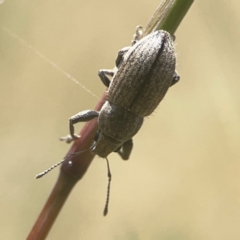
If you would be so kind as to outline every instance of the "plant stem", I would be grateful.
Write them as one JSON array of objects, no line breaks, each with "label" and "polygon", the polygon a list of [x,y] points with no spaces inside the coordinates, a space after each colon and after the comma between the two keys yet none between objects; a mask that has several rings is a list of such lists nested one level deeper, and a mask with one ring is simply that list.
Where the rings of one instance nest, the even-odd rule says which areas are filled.
[{"label": "plant stem", "polygon": [[[97,124],[97,120],[93,120],[86,123],[80,133],[81,138],[74,142],[69,151],[66,155],[66,159],[63,163],[60,169],[60,173],[56,183],[48,199],[37,220],[28,236],[27,240],[41,240],[45,239],[65,202],[74,186],[83,176],[86,172],[94,157],[94,154],[89,150],[85,151],[83,150],[90,149],[93,140],[98,127]],[[185,15],[193,2],[193,0],[165,0],[159,6],[147,25],[144,31],[144,36],[158,29],[163,29],[168,31],[173,35]],[[95,108],[95,110],[99,111],[106,100],[106,95],[105,92]],[[71,156],[71,154],[79,151],[83,152],[78,155]]]},{"label": "plant stem", "polygon": [[167,31],[173,36],[177,28],[180,24],[194,0],[163,0],[154,13],[146,26],[144,32],[144,36],[154,31],[161,29],[163,29]]}]

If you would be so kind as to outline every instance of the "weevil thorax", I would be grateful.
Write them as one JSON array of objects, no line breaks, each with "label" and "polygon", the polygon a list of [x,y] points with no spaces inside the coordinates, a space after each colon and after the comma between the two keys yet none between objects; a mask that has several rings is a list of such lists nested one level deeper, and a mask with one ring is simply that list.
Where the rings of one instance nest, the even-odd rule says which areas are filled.
[{"label": "weevil thorax", "polygon": [[168,32],[161,30],[148,35],[139,41],[128,50],[123,57],[123,59],[116,73],[113,78],[110,86],[108,90],[108,100],[115,105],[128,110],[138,116],[144,117],[151,114],[162,100],[171,84],[175,70],[175,64],[176,60],[174,47],[172,38]]},{"label": "weevil thorax", "polygon": [[125,109],[119,107],[115,105],[108,101],[106,101],[101,110],[99,114],[98,122],[99,126],[98,131],[98,137],[93,147],[92,151],[101,157],[107,157],[107,155],[121,147],[123,143],[132,138],[138,131],[142,125],[143,121],[143,118],[137,116],[131,112]]}]

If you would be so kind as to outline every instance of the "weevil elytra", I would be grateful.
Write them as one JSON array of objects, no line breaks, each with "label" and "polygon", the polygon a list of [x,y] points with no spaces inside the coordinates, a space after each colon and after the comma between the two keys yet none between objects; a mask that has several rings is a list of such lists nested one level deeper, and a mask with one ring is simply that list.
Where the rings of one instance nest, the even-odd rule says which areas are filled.
[{"label": "weevil elytra", "polygon": [[[69,119],[70,136],[63,138],[68,143],[80,137],[74,133],[74,123],[89,121],[98,117],[98,128],[91,151],[103,158],[107,157],[112,152],[118,152],[124,161],[129,158],[133,145],[132,137],[136,134],[143,124],[144,117],[150,115],[157,107],[165,95],[170,86],[179,81],[179,77],[175,70],[176,60],[175,52],[172,38],[169,33],[163,30],[156,31],[146,36],[138,41],[137,39],[141,32],[138,29],[132,46],[123,49],[119,51],[116,61],[116,68],[113,70],[99,70],[99,76],[104,85],[108,87],[107,94],[107,100],[100,111],[88,110],[80,112]],[[112,77],[111,82],[108,76]]]}]

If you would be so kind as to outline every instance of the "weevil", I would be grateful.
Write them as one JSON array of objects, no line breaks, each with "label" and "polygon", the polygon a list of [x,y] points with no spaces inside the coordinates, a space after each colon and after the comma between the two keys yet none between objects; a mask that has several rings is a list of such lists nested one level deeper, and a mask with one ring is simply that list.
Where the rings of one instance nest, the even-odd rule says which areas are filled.
[{"label": "weevil", "polygon": [[[127,160],[131,153],[133,146],[132,138],[138,132],[142,125],[145,117],[150,115],[156,108],[164,97],[169,88],[181,79],[175,70],[176,60],[173,39],[169,33],[163,30],[155,31],[139,40],[142,31],[138,28],[132,46],[124,48],[118,52],[116,63],[116,68],[113,70],[100,70],[98,74],[102,82],[107,88],[107,99],[100,111],[88,110],[82,111],[70,118],[69,122],[70,136],[61,139],[68,143],[80,137],[74,133],[74,123],[89,121],[98,117],[98,129],[92,146],[91,151],[105,159],[110,153],[115,152],[119,153],[123,160]],[[112,80],[108,79],[112,76]]]}]

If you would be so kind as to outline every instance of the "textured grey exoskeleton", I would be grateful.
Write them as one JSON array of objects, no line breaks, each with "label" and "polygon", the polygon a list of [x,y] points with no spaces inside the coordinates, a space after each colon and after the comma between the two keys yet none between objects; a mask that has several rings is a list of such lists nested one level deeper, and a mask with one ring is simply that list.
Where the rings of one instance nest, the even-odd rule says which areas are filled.
[{"label": "textured grey exoskeleton", "polygon": [[[104,85],[108,87],[107,94],[107,100],[99,112],[92,110],[83,111],[70,118],[69,122],[70,128],[70,137],[63,139],[69,142],[80,137],[75,134],[73,125],[78,122],[85,122],[98,117],[98,131],[95,137],[91,151],[104,158],[112,152],[118,152],[124,160],[129,158],[133,145],[132,138],[139,130],[143,122],[144,117],[149,115],[154,111],[165,95],[168,89],[180,79],[175,70],[176,60],[174,47],[172,38],[168,32],[160,30],[150,34],[138,41],[134,41],[134,45],[119,51],[116,61],[116,69],[112,70],[100,70],[99,75]],[[107,75],[112,76],[111,82]]]}]

